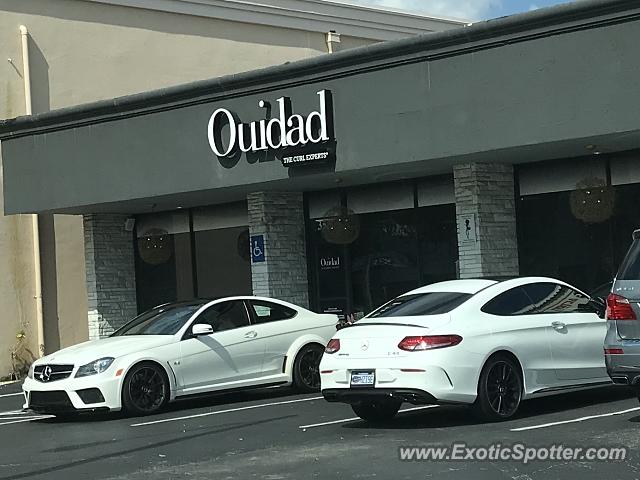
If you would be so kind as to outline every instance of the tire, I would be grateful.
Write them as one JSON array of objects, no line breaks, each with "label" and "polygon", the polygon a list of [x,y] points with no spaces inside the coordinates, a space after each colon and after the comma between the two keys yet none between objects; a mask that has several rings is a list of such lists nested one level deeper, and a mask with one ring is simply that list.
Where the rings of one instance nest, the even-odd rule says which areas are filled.
[{"label": "tire", "polygon": [[478,396],[474,405],[475,414],[482,420],[495,422],[507,420],[513,417],[518,409],[522,398],[523,384],[520,366],[511,358],[505,355],[497,355],[488,359],[481,372],[478,387]]},{"label": "tire", "polygon": [[323,347],[317,344],[310,344],[303,347],[296,356],[293,367],[293,384],[296,389],[301,392],[306,393],[316,392],[320,390],[320,382],[319,365],[324,351]]},{"label": "tire", "polygon": [[402,403],[401,401],[385,399],[384,400],[368,401],[350,405],[357,416],[366,421],[373,423],[379,423],[388,421],[394,418],[398,412]]},{"label": "tire", "polygon": [[123,409],[127,414],[137,416],[150,415],[161,411],[166,405],[169,399],[169,383],[165,372],[162,367],[152,362],[145,362],[134,365],[127,374],[123,383],[122,394],[122,399]]}]

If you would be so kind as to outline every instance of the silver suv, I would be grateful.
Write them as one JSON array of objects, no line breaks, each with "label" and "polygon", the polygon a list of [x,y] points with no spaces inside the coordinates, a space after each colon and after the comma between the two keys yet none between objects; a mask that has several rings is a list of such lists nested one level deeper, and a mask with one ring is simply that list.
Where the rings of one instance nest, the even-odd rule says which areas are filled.
[{"label": "silver suv", "polygon": [[640,398],[640,229],[633,232],[633,242],[613,282],[611,292],[607,297],[606,304],[607,333],[605,338],[604,349],[607,370],[614,383],[634,386]]}]

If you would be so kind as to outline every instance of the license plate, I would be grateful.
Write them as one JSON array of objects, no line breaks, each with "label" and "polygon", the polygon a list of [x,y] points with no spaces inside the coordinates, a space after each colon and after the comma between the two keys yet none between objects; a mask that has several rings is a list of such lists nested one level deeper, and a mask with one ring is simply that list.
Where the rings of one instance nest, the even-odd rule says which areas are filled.
[{"label": "license plate", "polygon": [[374,371],[355,371],[351,372],[351,380],[350,385],[353,387],[371,387],[375,385],[375,375]]}]

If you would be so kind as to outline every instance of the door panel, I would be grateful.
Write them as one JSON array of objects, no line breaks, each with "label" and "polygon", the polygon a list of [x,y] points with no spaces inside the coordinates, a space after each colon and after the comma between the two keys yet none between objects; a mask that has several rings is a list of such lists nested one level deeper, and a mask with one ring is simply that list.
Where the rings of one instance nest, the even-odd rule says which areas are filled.
[{"label": "door panel", "polygon": [[603,347],[606,330],[606,321],[591,313],[568,313],[566,314],[553,314],[541,315],[548,324],[547,331],[556,373],[559,381],[595,379],[599,378],[608,379],[604,360]]},{"label": "door panel", "polygon": [[312,326],[294,310],[282,305],[265,301],[249,300],[248,303],[255,329],[266,345],[262,367],[262,376],[280,375],[283,371],[284,360],[291,345],[301,334],[303,330]]},{"label": "door panel", "polygon": [[245,306],[241,300],[214,304],[195,319],[194,323],[210,323],[213,327],[215,333],[194,338],[185,338],[181,343],[181,358],[178,370],[184,389],[191,393],[212,388],[223,387],[232,382],[242,382],[257,378],[261,375],[265,343],[249,320]]},{"label": "door panel", "polygon": [[561,383],[576,383],[576,381],[603,378],[607,378],[602,349],[606,332],[606,322],[594,313],[589,312],[589,297],[574,289],[562,284],[551,282],[537,282],[523,286],[532,301],[533,307],[530,314],[541,319],[545,325],[557,379]]},{"label": "door panel", "polygon": [[484,305],[481,310],[489,317],[485,320],[491,327],[492,334],[490,340],[492,347],[507,348],[516,354],[523,368],[527,393],[559,385],[558,384],[544,320],[538,316],[529,314],[533,307],[531,300],[521,287],[515,287],[498,295]]},{"label": "door panel", "polygon": [[551,387],[557,385],[555,370],[545,326],[537,316],[522,315],[524,316],[494,317],[491,322],[493,333],[491,340],[491,344],[505,346],[516,355],[523,367],[525,378],[525,386],[529,392]]}]

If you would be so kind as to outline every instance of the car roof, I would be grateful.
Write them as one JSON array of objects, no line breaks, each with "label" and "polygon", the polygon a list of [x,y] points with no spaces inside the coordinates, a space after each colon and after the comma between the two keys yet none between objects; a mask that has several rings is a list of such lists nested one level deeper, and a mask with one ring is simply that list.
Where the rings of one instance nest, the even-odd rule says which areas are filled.
[{"label": "car roof", "polygon": [[304,308],[294,304],[275,298],[247,295],[241,295],[237,296],[217,297],[202,297],[190,300],[168,302],[154,306],[147,311],[164,308],[170,308],[194,306],[203,306],[211,302],[229,300],[254,300],[270,302],[293,307],[304,310]]},{"label": "car roof", "polygon": [[420,287],[404,294],[404,295],[408,295],[435,292],[455,292],[471,294],[472,295],[486,288],[499,283],[497,280],[485,279],[458,279],[456,280],[444,281]]}]

